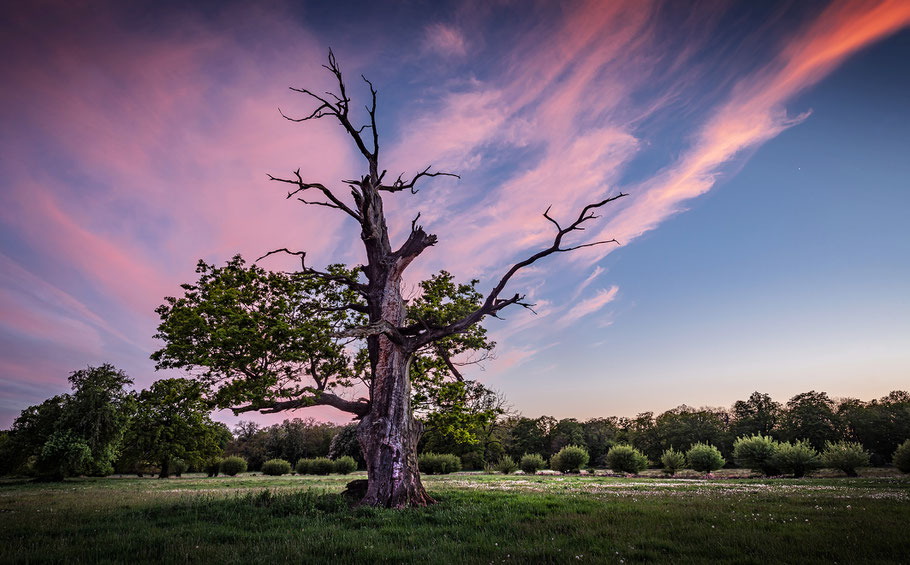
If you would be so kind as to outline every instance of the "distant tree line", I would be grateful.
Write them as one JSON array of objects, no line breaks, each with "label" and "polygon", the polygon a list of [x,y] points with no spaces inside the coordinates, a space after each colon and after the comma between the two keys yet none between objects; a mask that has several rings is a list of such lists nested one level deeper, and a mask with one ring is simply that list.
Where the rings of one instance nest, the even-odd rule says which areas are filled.
[{"label": "distant tree line", "polygon": [[[628,445],[640,451],[652,465],[659,465],[667,449],[685,453],[698,443],[716,447],[729,464],[734,464],[735,440],[759,435],[778,442],[803,442],[821,453],[829,442],[855,442],[868,452],[872,465],[887,465],[898,446],[910,437],[910,393],[898,390],[871,402],[850,398],[834,400],[823,392],[811,391],[795,395],[784,405],[757,391],[747,399],[736,401],[730,409],[681,406],[662,413],[645,412],[631,418],[610,416],[579,421],[573,417],[559,420],[549,416],[530,418],[510,413],[502,396],[474,381],[461,381],[415,392],[416,406],[424,428],[419,444],[420,453],[456,455],[463,469],[480,469],[507,459],[519,463],[527,454],[548,460],[568,446],[577,446],[587,451],[591,466],[607,467],[607,454],[613,446]],[[55,396],[37,405],[25,408],[8,431],[0,431],[0,474],[23,474],[54,480],[77,475],[102,476],[114,473],[156,473],[163,478],[189,470],[213,472],[222,457],[242,457],[250,471],[260,471],[267,460],[284,460],[294,467],[304,459],[352,457],[362,469],[365,464],[357,437],[356,423],[341,425],[296,418],[265,427],[253,422],[240,422],[233,431],[210,418],[211,407],[199,382],[180,378],[163,379],[138,392],[129,390],[133,380],[110,364],[75,371],[69,377],[72,393]]]},{"label": "distant tree line", "polygon": [[481,454],[484,461],[498,461],[504,454],[517,461],[526,454],[538,454],[548,459],[568,445],[582,446],[589,452],[591,465],[603,467],[608,450],[615,445],[626,444],[638,448],[654,465],[659,462],[663,453],[671,448],[685,452],[698,443],[716,446],[729,463],[733,461],[733,444],[739,438],[760,434],[781,441],[793,442],[804,440],[816,450],[823,451],[827,442],[849,441],[859,443],[870,453],[873,465],[888,465],[897,447],[910,437],[910,392],[895,391],[884,397],[866,402],[850,398],[835,401],[823,392],[810,391],[795,395],[785,404],[774,401],[769,395],[755,392],[748,399],[736,401],[731,408],[694,408],[683,405],[655,416],[654,412],[645,412],[631,418],[613,416],[582,421],[572,418],[558,420],[548,416],[533,418],[510,416],[499,419],[482,444],[476,446],[432,445],[433,452],[459,454],[468,467],[476,465]]}]

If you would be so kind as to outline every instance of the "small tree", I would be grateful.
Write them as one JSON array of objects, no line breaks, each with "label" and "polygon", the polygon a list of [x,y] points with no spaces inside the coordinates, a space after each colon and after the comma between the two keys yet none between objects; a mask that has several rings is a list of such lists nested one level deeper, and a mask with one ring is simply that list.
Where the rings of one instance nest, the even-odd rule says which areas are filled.
[{"label": "small tree", "polygon": [[662,471],[667,474],[673,476],[676,472],[684,467],[686,462],[685,454],[683,452],[677,451],[671,447],[664,452],[661,457]]},{"label": "small tree", "polygon": [[309,461],[309,473],[316,475],[329,475],[335,471],[335,463],[330,459],[323,457],[317,457],[319,458],[314,458]]},{"label": "small tree", "polygon": [[546,464],[542,456],[536,453],[534,454],[525,454],[521,459],[519,465],[522,471],[528,474],[534,474],[539,470],[545,468]]},{"label": "small tree", "polygon": [[736,464],[745,468],[760,472],[767,476],[779,474],[779,470],[775,463],[775,456],[778,450],[779,443],[767,436],[758,434],[748,437],[741,437],[734,442],[734,449],[733,453]]},{"label": "small tree", "polygon": [[725,465],[726,461],[718,449],[712,445],[700,443],[696,443],[686,454],[686,459],[689,466],[693,469],[700,472],[708,473],[721,468]]},{"label": "small tree", "polygon": [[495,470],[506,475],[514,473],[518,469],[518,465],[511,457],[507,455],[503,455],[498,462],[494,465]]},{"label": "small tree", "polygon": [[818,453],[806,440],[802,440],[791,443],[787,442],[780,443],[777,448],[777,451],[773,457],[773,464],[783,472],[792,474],[796,478],[803,477],[806,472],[819,468],[821,461]]},{"label": "small tree", "polygon": [[261,470],[263,474],[273,476],[278,476],[290,473],[291,471],[291,464],[287,461],[283,459],[271,459],[264,463]]},{"label": "small tree", "polygon": [[589,462],[589,455],[586,449],[577,445],[568,445],[563,448],[551,458],[550,467],[561,472],[577,472]]},{"label": "small tree", "polygon": [[346,475],[356,471],[358,467],[357,463],[352,456],[343,456],[335,460],[334,471],[339,474]]},{"label": "small tree", "polygon": [[246,460],[238,456],[230,456],[225,458],[221,462],[220,469],[223,474],[230,476],[234,476],[247,471],[247,464]]},{"label": "small tree", "polygon": [[834,443],[829,441],[826,444],[825,450],[822,455],[823,464],[827,467],[841,470],[849,476],[854,477],[858,476],[857,469],[864,467],[868,467],[870,462],[870,458],[868,454],[859,443],[843,441]]},{"label": "small tree", "polygon": [[637,474],[643,470],[647,469],[649,462],[647,457],[637,449],[629,445],[620,444],[612,447],[608,452],[606,456],[606,464],[613,472]]}]

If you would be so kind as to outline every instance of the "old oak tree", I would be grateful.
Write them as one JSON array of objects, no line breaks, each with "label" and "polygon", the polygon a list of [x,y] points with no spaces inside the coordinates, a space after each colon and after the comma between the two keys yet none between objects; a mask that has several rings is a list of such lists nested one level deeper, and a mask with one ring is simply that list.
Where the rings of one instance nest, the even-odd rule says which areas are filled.
[{"label": "old oak tree", "polygon": [[[380,148],[376,120],[377,91],[364,76],[372,101],[366,108],[367,124],[358,127],[352,120],[351,102],[339,67],[331,51],[326,67],[337,83],[337,92],[320,95],[306,89],[291,88],[315,102],[315,109],[303,117],[282,116],[294,123],[327,118],[340,124],[365,160],[366,172],[357,179],[343,181],[350,189],[350,201],[323,183],[306,181],[298,169],[291,178],[269,177],[272,181],[289,184],[288,198],[338,211],[357,222],[366,257],[365,265],[350,269],[338,264],[318,271],[305,263],[305,252],[282,248],[263,255],[282,253],[300,256],[301,269],[294,273],[278,273],[244,265],[239,257],[220,269],[199,262],[200,282],[183,286],[185,297],[168,299],[158,310],[162,321],[157,335],[166,345],[153,355],[159,368],[178,367],[189,369],[207,386],[213,404],[242,411],[274,412],[324,404],[354,414],[359,419],[358,438],[367,465],[368,483],[361,504],[391,507],[423,506],[434,502],[421,484],[416,451],[422,425],[413,416],[412,385],[435,382],[444,374],[462,381],[454,356],[467,352],[488,351],[491,347],[479,322],[514,304],[530,308],[521,294],[502,295],[515,273],[550,255],[617,241],[599,241],[566,245],[563,239],[597,217],[594,211],[626,195],[620,193],[586,205],[570,224],[562,225],[546,211],[542,216],[556,228],[552,244],[509,267],[485,297],[475,289],[476,283],[457,285],[445,271],[422,283],[419,297],[406,301],[402,294],[402,276],[407,267],[438,239],[413,220],[406,240],[396,248],[391,243],[383,206],[383,196],[417,192],[419,182],[430,177],[458,175],[424,169],[412,177],[388,181],[380,163]],[[360,383],[366,398],[347,399],[336,391]]]}]

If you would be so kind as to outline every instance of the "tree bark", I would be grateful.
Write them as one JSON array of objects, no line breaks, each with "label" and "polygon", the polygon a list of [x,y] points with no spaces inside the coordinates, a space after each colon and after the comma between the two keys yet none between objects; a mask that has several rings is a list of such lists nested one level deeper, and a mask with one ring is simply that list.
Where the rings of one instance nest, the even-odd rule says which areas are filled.
[{"label": "tree bark", "polygon": [[[360,503],[364,505],[398,508],[426,506],[435,502],[426,492],[421,482],[417,461],[417,444],[422,430],[421,424],[414,419],[411,408],[411,392],[409,366],[412,353],[394,342],[384,335],[374,337],[376,355],[373,373],[371,408],[358,427],[358,438],[366,463],[369,483],[366,494]],[[382,318],[394,325],[401,325],[405,319],[405,306],[400,291],[400,269],[393,269],[386,280],[379,303]]]}]

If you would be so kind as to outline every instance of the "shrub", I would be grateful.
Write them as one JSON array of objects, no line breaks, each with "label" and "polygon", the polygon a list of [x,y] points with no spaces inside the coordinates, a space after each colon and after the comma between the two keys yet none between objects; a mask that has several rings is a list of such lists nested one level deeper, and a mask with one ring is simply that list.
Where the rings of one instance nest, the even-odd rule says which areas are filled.
[{"label": "shrub", "polygon": [[551,458],[551,468],[564,472],[577,472],[589,462],[589,455],[586,449],[577,445],[567,445]]},{"label": "shrub", "polygon": [[280,476],[291,472],[291,464],[287,461],[283,459],[272,459],[265,462],[262,467],[261,470],[263,474],[273,476]]},{"label": "shrub", "polygon": [[543,457],[536,453],[534,454],[525,454],[521,459],[519,465],[522,471],[528,474],[535,474],[537,470],[544,468],[546,465]]},{"label": "shrub", "polygon": [[300,458],[295,467],[295,472],[301,475],[306,475],[311,474],[311,465],[312,459],[308,459]]},{"label": "shrub", "polygon": [[335,462],[325,457],[319,457],[311,460],[309,464],[309,468],[310,474],[319,475],[330,475],[335,469]]},{"label": "shrub", "polygon": [[452,454],[438,454],[431,452],[425,452],[418,457],[418,467],[421,472],[431,475],[434,474],[446,474],[461,470],[461,460],[456,456]]},{"label": "shrub", "polygon": [[758,434],[750,437],[741,437],[734,442],[734,459],[737,465],[769,476],[779,474],[779,469],[775,466],[774,459],[779,447],[779,443],[769,437]]},{"label": "shrub", "polygon": [[893,465],[899,470],[904,473],[910,473],[910,438],[898,446],[893,455]]},{"label": "shrub", "polygon": [[339,474],[346,475],[357,470],[357,461],[351,456],[346,455],[338,458],[334,462],[334,471]]},{"label": "shrub", "polygon": [[505,474],[510,474],[514,472],[518,469],[518,466],[514,460],[508,455],[503,455],[500,459],[495,466],[496,471]]},{"label": "shrub", "polygon": [[806,472],[820,467],[820,460],[818,452],[805,440],[798,440],[793,443],[788,442],[780,443],[777,447],[777,451],[772,459],[773,465],[785,473],[789,473],[798,478],[804,476]]},{"label": "shrub", "polygon": [[247,464],[246,460],[238,456],[231,456],[224,459],[221,464],[221,472],[226,475],[232,476],[236,476],[237,474],[245,472],[247,468]]},{"label": "shrub", "polygon": [[662,465],[663,472],[671,476],[684,467],[686,462],[684,453],[676,450],[671,447],[663,453],[660,460]]},{"label": "shrub", "polygon": [[217,457],[209,460],[205,463],[204,470],[207,473],[208,477],[216,477],[219,473],[223,458]]},{"label": "shrub", "polygon": [[859,443],[841,441],[835,443],[828,441],[823,454],[822,459],[825,466],[841,470],[851,477],[857,477],[857,468],[869,466],[870,461],[869,455],[862,447]]},{"label": "shrub", "polygon": [[620,444],[614,446],[608,451],[605,459],[608,467],[615,472],[636,474],[648,467],[648,461],[647,457],[635,448],[629,445]]},{"label": "shrub", "polygon": [[178,459],[171,460],[170,465],[170,469],[176,477],[180,477],[187,470],[188,466],[186,462],[182,459]]},{"label": "shrub", "polygon": [[687,452],[686,457],[689,467],[697,471],[708,473],[721,468],[726,462],[718,449],[712,445],[701,443],[696,443]]}]

